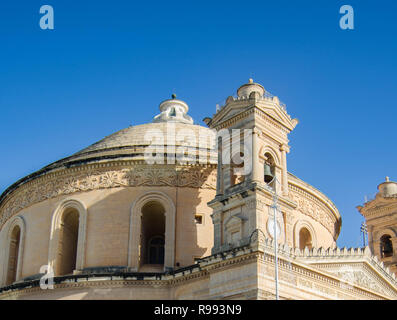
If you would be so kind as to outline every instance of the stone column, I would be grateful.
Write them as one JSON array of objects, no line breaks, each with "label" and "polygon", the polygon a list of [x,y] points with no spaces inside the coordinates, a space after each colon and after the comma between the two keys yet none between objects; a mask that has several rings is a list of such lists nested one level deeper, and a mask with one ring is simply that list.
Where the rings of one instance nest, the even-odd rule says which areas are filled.
[{"label": "stone column", "polygon": [[217,144],[218,142],[218,156],[217,175],[216,193],[217,197],[218,195],[222,195],[224,191],[223,190],[223,173],[222,154],[222,143],[223,143],[221,138],[219,138]]},{"label": "stone column", "polygon": [[230,165],[223,165],[222,168],[222,172],[223,182],[222,180],[223,186],[223,194],[231,185],[231,170]]},{"label": "stone column", "polygon": [[256,128],[254,128],[252,134],[252,155],[251,153],[252,159],[252,180],[253,182],[257,182],[259,183],[263,181],[264,177],[260,175],[261,169],[260,171],[259,165],[260,167],[259,156],[259,141],[260,131]]},{"label": "stone column", "polygon": [[287,164],[286,155],[287,149],[285,145],[281,145],[280,149],[281,153],[282,167],[282,194],[285,196],[289,195],[288,194],[288,179]]},{"label": "stone column", "polygon": [[165,213],[165,221],[166,219],[165,232],[164,263],[164,269],[165,271],[173,269],[175,265],[175,223],[176,213],[174,208],[173,207],[173,212],[168,212],[171,211],[167,208],[168,209]]},{"label": "stone column", "polygon": [[393,261],[397,261],[397,237],[392,237],[391,240],[393,248],[393,257],[392,255]]},{"label": "stone column", "polygon": [[212,253],[218,252],[222,244],[222,230],[221,217],[222,213],[221,209],[215,210],[214,208],[214,212],[211,216],[213,222],[214,228],[214,246],[212,249]]},{"label": "stone column", "polygon": [[373,226],[369,225],[367,225],[367,229],[368,233],[367,235],[368,239],[368,246],[370,249],[372,254],[374,254],[373,239]]},{"label": "stone column", "polygon": [[140,255],[139,248],[141,244],[141,220],[142,222],[141,215],[139,212],[140,208],[136,210],[131,216],[130,223],[130,239],[128,257],[128,267],[134,272],[138,272],[140,265]]},{"label": "stone column", "polygon": [[223,179],[221,183],[223,191],[222,190],[223,194],[225,193],[227,189],[231,186],[231,164],[232,160],[230,155],[231,155],[231,144],[230,136],[226,139],[222,139],[222,157],[225,155],[226,158],[228,163],[223,163],[223,159],[222,162],[222,177]]},{"label": "stone column", "polygon": [[382,258],[382,254],[380,248],[380,240],[375,240],[372,242],[373,248],[373,254],[379,258],[377,259],[381,259]]}]

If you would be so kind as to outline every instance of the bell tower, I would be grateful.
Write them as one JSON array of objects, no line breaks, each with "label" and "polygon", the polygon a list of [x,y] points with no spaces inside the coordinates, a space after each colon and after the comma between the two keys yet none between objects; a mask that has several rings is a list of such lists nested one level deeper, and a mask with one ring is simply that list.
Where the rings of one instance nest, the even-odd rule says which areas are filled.
[{"label": "bell tower", "polygon": [[383,262],[392,272],[397,273],[397,182],[390,181],[389,177],[386,177],[385,181],[378,185],[378,192],[373,199],[368,199],[363,206],[357,206],[357,208],[366,220],[368,235],[368,245],[373,255],[377,256],[379,260]]},{"label": "bell tower", "polygon": [[207,204],[213,209],[212,217],[214,225],[214,246],[212,250],[213,254],[248,244],[254,231],[259,231],[267,237],[273,237],[272,205],[274,196],[277,195],[279,207],[282,214],[277,215],[278,242],[285,242],[285,230],[283,216],[296,205],[288,197],[288,183],[286,155],[290,149],[288,135],[298,123],[297,119],[291,119],[286,110],[285,105],[280,102],[278,98],[265,90],[263,86],[250,79],[248,83],[241,86],[237,91],[237,97],[229,96],[223,106],[219,108],[213,117],[204,119],[208,126],[216,131],[218,156],[217,187],[216,197]]}]

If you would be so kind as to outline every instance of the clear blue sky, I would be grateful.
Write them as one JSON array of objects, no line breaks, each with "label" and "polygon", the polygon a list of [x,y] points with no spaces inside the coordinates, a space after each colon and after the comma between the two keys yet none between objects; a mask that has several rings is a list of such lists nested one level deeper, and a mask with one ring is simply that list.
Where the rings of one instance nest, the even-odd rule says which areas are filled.
[{"label": "clear blue sky", "polygon": [[[190,105],[190,114],[199,125],[202,119],[214,113],[216,104],[231,94],[251,77],[286,103],[289,113],[301,121],[290,137],[291,152],[288,156],[288,170],[318,188],[332,199],[342,214],[342,231],[338,241],[339,246],[361,246],[360,225],[362,219],[355,206],[363,203],[364,195],[375,194],[377,185],[388,175],[397,181],[396,77],[397,71],[397,1],[264,1],[113,1],[5,0],[0,2],[0,104],[1,112],[0,145],[2,152],[0,159],[0,187],[1,191],[20,178],[52,162],[69,155],[122,128],[150,121],[158,111],[158,104],[173,92]],[[45,4],[53,5],[55,13],[55,30],[40,30],[39,25],[39,7]],[[339,8],[344,4],[352,5],[355,13],[355,30],[339,29]]]}]

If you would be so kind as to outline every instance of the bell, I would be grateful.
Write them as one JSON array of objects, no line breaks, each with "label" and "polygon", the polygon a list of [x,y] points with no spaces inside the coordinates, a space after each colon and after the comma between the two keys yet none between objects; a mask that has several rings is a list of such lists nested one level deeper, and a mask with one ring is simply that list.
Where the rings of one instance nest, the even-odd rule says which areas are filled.
[{"label": "bell", "polygon": [[267,183],[269,183],[274,177],[271,171],[271,169],[270,165],[266,164],[264,166],[264,181]]},{"label": "bell", "polygon": [[393,252],[393,250],[392,246],[390,242],[387,242],[384,244],[383,253],[388,254]]}]

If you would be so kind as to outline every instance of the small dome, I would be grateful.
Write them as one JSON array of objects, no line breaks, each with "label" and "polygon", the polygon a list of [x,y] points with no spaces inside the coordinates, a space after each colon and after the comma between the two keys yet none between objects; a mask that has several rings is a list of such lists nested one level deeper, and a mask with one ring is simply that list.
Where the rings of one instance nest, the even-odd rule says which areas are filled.
[{"label": "small dome", "polygon": [[159,107],[161,112],[159,115],[155,116],[153,122],[177,122],[189,124],[193,124],[193,120],[187,113],[189,109],[187,104],[184,101],[176,99],[176,97],[173,93],[172,99],[166,100],[161,103]]},{"label": "small dome", "polygon": [[237,91],[238,98],[239,97],[249,97],[252,92],[258,92],[260,96],[263,96],[265,92],[265,90],[263,86],[257,83],[255,83],[254,84],[253,79],[249,79],[249,81],[248,83],[241,86]]},{"label": "small dome", "polygon": [[378,187],[379,193],[384,197],[388,197],[397,196],[397,183],[389,180],[389,176],[388,178],[387,176],[385,182],[381,183]]}]

